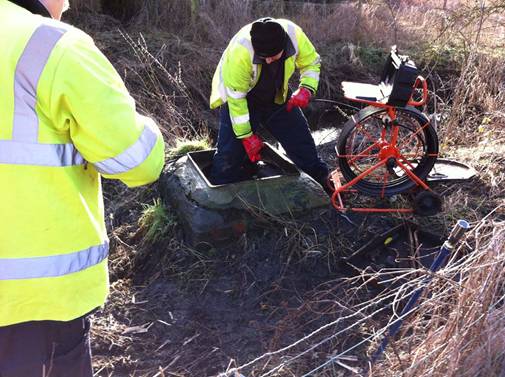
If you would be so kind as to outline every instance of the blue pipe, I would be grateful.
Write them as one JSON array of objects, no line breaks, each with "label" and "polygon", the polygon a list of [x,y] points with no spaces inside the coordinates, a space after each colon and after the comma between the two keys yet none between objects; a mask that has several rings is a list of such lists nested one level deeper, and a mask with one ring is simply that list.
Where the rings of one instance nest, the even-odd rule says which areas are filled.
[{"label": "blue pipe", "polygon": [[[400,329],[403,322],[408,313],[415,307],[418,300],[425,288],[432,279],[432,275],[428,275],[423,281],[423,284],[413,292],[408,302],[402,311],[398,319],[393,322],[388,329],[388,333],[382,341],[379,347],[372,356],[371,361],[372,364],[376,362],[383,354],[388,344],[390,339],[396,335]],[[434,273],[440,268],[464,234],[469,228],[469,223],[465,220],[458,220],[449,237],[444,243],[440,249],[437,256],[428,270]]]}]

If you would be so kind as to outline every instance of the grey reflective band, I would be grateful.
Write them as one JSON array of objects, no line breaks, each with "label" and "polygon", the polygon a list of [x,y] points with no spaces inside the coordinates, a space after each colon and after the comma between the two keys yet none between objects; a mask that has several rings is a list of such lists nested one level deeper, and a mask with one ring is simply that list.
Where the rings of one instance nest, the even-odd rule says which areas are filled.
[{"label": "grey reflective band", "polygon": [[14,113],[12,135],[12,140],[0,140],[0,164],[8,164],[58,167],[82,165],[85,161],[73,144],[38,144],[39,119],[36,111],[37,99],[37,89],[41,75],[56,44],[66,32],[64,28],[43,24],[34,31],[18,61],[15,72],[14,83]]},{"label": "grey reflective band", "polygon": [[251,62],[253,71],[252,80],[252,82],[255,82],[258,75],[258,65],[253,63],[254,59],[254,51],[251,40],[245,37],[243,37],[237,42],[247,49],[250,55]]},{"label": "grey reflective band", "polygon": [[7,140],[0,140],[0,164],[28,165],[37,166],[62,167],[67,166],[80,165],[84,164],[85,160],[77,150],[73,144],[44,144],[26,143]]},{"label": "grey reflective band", "polygon": [[250,118],[249,114],[245,114],[245,115],[238,116],[236,117],[232,117],[231,120],[233,125],[243,124],[249,122]]},{"label": "grey reflective band", "polygon": [[86,249],[71,253],[41,257],[21,258],[0,258],[0,280],[7,280],[28,279],[54,277],[75,273],[96,265],[102,261],[107,257],[109,248],[109,243],[107,239],[103,244],[90,247]]},{"label": "grey reflective band", "polygon": [[225,102],[227,101],[226,89],[224,84],[223,73],[223,59],[224,53],[220,60],[218,67],[219,71],[219,85],[218,89],[220,94],[220,97],[224,103]]},{"label": "grey reflective band", "polygon": [[64,34],[66,30],[47,25],[41,25],[35,30],[27,44],[17,64],[15,73],[14,84],[14,116],[12,140],[28,142],[37,142],[38,136],[39,120],[36,112],[37,94],[38,82],[53,49],[56,44]]},{"label": "grey reflective band", "polygon": [[296,31],[295,27],[293,23],[289,22],[288,24],[287,31],[293,45],[295,49],[295,53],[297,56],[299,52],[299,48],[296,35]]},{"label": "grey reflective band", "polygon": [[320,76],[321,75],[317,72],[313,71],[306,71],[300,75],[302,79],[303,78],[311,78],[317,80],[319,80]]},{"label": "grey reflective band", "polygon": [[252,60],[254,55],[254,51],[251,40],[245,37],[243,37],[237,42],[240,44],[245,47],[248,51],[251,57],[251,61]]},{"label": "grey reflective band", "polygon": [[142,133],[135,143],[123,152],[115,157],[99,162],[95,162],[94,165],[99,172],[105,174],[118,174],[126,172],[140,165],[149,156],[157,141],[158,137],[156,133],[146,124]]},{"label": "grey reflective band", "polygon": [[256,64],[252,64],[253,73],[252,76],[252,81],[253,83],[256,82],[256,81],[258,77],[258,65]]},{"label": "grey reflective band", "polygon": [[227,88],[225,86],[225,89],[227,97],[230,97],[234,99],[241,99],[246,98],[247,94],[247,93],[234,90],[235,89]]}]

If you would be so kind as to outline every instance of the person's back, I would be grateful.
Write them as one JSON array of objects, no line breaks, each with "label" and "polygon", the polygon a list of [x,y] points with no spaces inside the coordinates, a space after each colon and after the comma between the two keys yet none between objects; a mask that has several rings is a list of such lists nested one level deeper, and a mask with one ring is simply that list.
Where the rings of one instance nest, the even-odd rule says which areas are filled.
[{"label": "person's back", "polygon": [[[108,242],[104,221],[100,174],[108,178],[119,179],[131,187],[152,182],[158,178],[164,162],[164,143],[158,128],[151,120],[136,113],[134,103],[119,76],[86,34],[66,24],[33,14],[6,0],[0,0],[0,44],[2,51],[0,62],[0,212],[2,216],[0,243],[0,328],[32,321],[69,321],[84,315],[103,304],[108,292],[107,262]],[[2,375],[2,362],[0,356],[0,375]]]}]

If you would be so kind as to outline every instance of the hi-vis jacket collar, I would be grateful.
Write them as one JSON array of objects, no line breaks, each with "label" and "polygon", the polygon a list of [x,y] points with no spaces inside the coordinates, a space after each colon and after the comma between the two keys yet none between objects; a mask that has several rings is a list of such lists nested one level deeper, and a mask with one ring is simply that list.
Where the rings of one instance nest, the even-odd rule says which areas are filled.
[{"label": "hi-vis jacket collar", "polygon": [[40,15],[46,17],[51,17],[50,13],[48,11],[39,0],[8,0],[24,8],[32,13]]}]

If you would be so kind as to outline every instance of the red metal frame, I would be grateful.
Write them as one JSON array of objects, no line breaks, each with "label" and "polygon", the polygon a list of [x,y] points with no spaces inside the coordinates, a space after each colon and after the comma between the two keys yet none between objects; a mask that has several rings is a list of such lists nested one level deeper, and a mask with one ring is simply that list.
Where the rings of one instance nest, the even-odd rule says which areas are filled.
[{"label": "red metal frame", "polygon": [[[352,155],[346,156],[354,158],[351,163],[361,156],[369,156],[369,152],[374,148],[379,147],[378,160],[376,164],[362,172],[349,182],[342,184],[338,170],[334,170],[331,174],[331,181],[333,182],[334,190],[331,199],[332,205],[338,210],[343,212],[348,211],[371,213],[410,213],[414,212],[414,208],[383,208],[361,207],[346,207],[342,198],[342,194],[346,192],[356,192],[352,187],[359,181],[368,176],[387,163],[389,159],[393,158],[397,166],[404,171],[408,178],[415,182],[422,189],[431,191],[427,184],[410,170],[407,165],[412,168],[407,158],[400,151],[401,146],[404,145],[404,140],[399,140],[399,126],[394,124],[397,118],[396,107],[386,103],[354,98],[346,98],[350,100],[367,104],[376,107],[386,109],[392,125],[392,134],[389,143],[386,139],[386,128],[382,130],[381,137],[358,155]],[[411,97],[407,104],[411,106],[421,106],[426,103],[428,96],[428,89],[426,81],[422,76],[418,76],[414,85],[414,88],[422,87],[422,100],[416,101]],[[430,123],[426,123],[409,138],[409,141]],[[384,187],[387,182],[388,176],[384,174]],[[384,198],[384,188],[381,197]],[[337,157],[347,157],[341,155]]]}]

